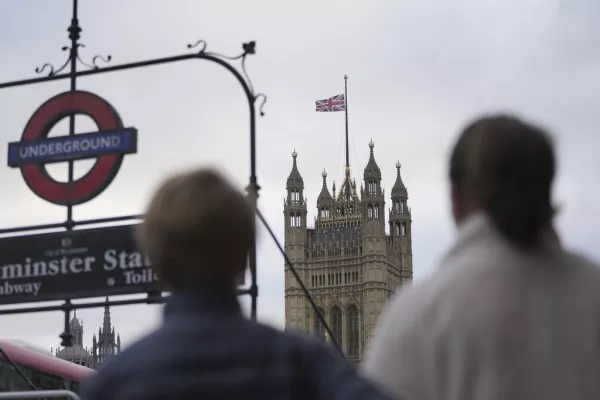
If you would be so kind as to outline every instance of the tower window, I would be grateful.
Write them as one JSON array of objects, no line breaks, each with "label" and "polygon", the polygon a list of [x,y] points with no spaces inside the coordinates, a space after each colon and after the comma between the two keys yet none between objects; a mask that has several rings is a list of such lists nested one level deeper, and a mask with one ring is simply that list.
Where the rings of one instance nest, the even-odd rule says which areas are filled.
[{"label": "tower window", "polygon": [[395,234],[396,236],[400,236],[400,227],[399,223],[396,223],[395,226]]},{"label": "tower window", "polygon": [[[315,314],[315,318],[316,322],[315,326],[316,336],[323,339],[325,338],[325,328],[323,323],[317,314],[316,312]],[[323,309],[319,308],[319,311],[322,316],[325,317],[325,313],[324,313]]]},{"label": "tower window", "polygon": [[367,184],[367,192],[370,194],[375,194],[377,191],[377,185],[376,181],[368,181]]},{"label": "tower window", "polygon": [[377,203],[374,207],[374,218],[378,219],[379,217],[379,206]]},{"label": "tower window", "polygon": [[301,213],[292,213],[290,217],[290,226],[293,227],[301,227]]},{"label": "tower window", "polygon": [[368,218],[373,218],[373,208],[371,204],[369,204],[368,207]]},{"label": "tower window", "polygon": [[404,222],[402,222],[400,232],[401,236],[406,236],[406,223]]},{"label": "tower window", "polygon": [[341,310],[337,307],[335,307],[331,310],[330,321],[333,334],[338,343],[342,343],[342,315]]},{"label": "tower window", "polygon": [[346,315],[347,313],[348,328],[347,326],[348,336],[347,353],[349,357],[354,357],[358,356],[359,348],[359,320],[358,310],[355,305],[350,305],[347,310]]},{"label": "tower window", "polygon": [[295,189],[291,189],[291,201],[295,202],[299,202],[300,200],[300,190],[297,188],[293,188]]}]

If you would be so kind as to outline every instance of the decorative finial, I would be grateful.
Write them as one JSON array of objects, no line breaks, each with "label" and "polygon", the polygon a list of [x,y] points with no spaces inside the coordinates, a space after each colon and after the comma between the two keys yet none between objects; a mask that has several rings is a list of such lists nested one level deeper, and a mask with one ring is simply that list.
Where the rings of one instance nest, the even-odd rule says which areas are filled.
[{"label": "decorative finial", "polygon": [[295,160],[297,156],[298,155],[295,149],[294,150],[292,154],[292,156]]},{"label": "decorative finial", "polygon": [[396,166],[396,167],[399,171],[401,168],[401,164],[399,160],[398,159]]},{"label": "decorative finial", "polygon": [[371,138],[369,145],[369,146],[371,149],[374,148],[374,144]]},{"label": "decorative finial", "polygon": [[322,177],[325,179],[327,177],[327,173],[325,169],[324,170],[322,174]]},{"label": "decorative finial", "polygon": [[344,76],[345,81],[346,80],[348,79],[348,75],[346,73]]}]

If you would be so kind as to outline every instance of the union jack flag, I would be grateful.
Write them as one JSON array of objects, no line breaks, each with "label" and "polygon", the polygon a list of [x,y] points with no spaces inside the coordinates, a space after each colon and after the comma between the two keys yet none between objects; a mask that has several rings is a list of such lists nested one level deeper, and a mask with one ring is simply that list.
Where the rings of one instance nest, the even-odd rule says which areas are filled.
[{"label": "union jack flag", "polygon": [[337,95],[330,98],[316,101],[316,112],[331,112],[346,111],[345,96],[346,95],[342,94],[341,95]]}]

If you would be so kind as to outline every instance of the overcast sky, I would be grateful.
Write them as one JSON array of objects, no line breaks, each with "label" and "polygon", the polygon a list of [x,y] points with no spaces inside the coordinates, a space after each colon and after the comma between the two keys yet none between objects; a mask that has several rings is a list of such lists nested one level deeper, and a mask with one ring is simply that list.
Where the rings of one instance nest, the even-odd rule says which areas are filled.
[{"label": "overcast sky", "polygon": [[[470,118],[485,112],[513,111],[550,128],[556,135],[560,165],[555,197],[562,209],[557,222],[566,245],[600,259],[594,235],[600,219],[596,184],[600,179],[599,137],[600,71],[600,3],[594,0],[403,0],[336,1],[226,0],[207,2],[176,0],[81,0],[82,58],[88,62],[96,54],[111,54],[116,64],[185,53],[190,42],[205,38],[209,50],[236,56],[244,41],[257,40],[257,52],[246,64],[257,91],[267,93],[266,116],[258,121],[258,177],[261,188],[259,206],[282,241],[283,237],[282,201],[295,147],[310,206],[309,220],[313,219],[323,168],[339,183],[343,172],[344,113],[315,113],[313,101],[343,93],[343,74],[348,73],[351,166],[358,183],[368,158],[368,142],[372,137],[388,194],[395,179],[395,162],[400,159],[412,209],[415,282],[430,273],[453,236],[445,171],[448,153],[457,132]],[[118,177],[104,194],[75,210],[75,219],[124,215],[141,212],[158,180],[174,170],[196,165],[219,165],[243,188],[249,176],[248,106],[238,83],[222,67],[206,62],[191,62],[102,75],[81,79],[78,87],[98,93],[117,108],[125,124],[139,129],[139,154],[127,156]],[[35,67],[49,61],[59,66],[67,55],[59,49],[68,42],[66,29],[70,21],[70,0],[24,0],[0,2],[0,82],[33,77]],[[0,227],[64,221],[65,210],[40,200],[28,190],[18,170],[3,167]],[[0,91],[2,145],[18,140],[30,115],[48,98],[68,89],[67,81]],[[258,260],[260,294],[258,312],[262,320],[282,327],[284,318],[283,258],[262,230]],[[0,316],[0,336],[22,339],[48,347],[58,345],[63,322],[61,313]],[[111,319],[126,346],[161,322],[160,306],[114,307]],[[84,322],[86,345],[102,322],[102,309],[77,312]],[[78,132],[95,130],[90,119],[77,118]],[[66,166],[55,165],[49,171],[57,180],[66,178]],[[92,163],[78,161],[75,175],[82,176]],[[68,132],[64,121],[52,129],[51,136]],[[0,151],[0,165],[6,165],[6,151]]]}]

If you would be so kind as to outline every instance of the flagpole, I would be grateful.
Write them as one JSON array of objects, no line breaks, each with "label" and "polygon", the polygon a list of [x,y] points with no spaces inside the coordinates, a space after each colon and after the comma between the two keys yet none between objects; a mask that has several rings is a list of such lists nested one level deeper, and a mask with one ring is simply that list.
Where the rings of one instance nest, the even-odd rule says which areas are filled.
[{"label": "flagpole", "polygon": [[350,166],[349,163],[349,145],[348,124],[348,106],[347,85],[347,81],[348,77],[346,73],[344,76],[345,84],[345,98],[344,96],[345,104],[345,129],[346,151],[346,169],[348,170]]}]

